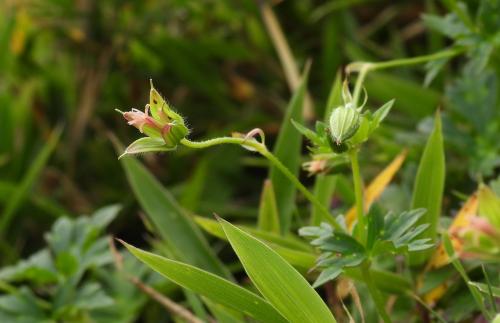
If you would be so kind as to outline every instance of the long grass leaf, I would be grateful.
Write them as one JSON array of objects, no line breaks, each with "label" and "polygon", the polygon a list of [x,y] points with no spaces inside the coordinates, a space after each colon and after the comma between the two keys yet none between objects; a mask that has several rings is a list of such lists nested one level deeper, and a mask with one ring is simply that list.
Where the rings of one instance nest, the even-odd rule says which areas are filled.
[{"label": "long grass leaf", "polygon": [[[300,133],[296,130],[291,121],[292,119],[301,124],[302,120],[302,111],[307,81],[308,69],[306,69],[301,84],[294,94],[289,104],[276,142],[273,151],[275,155],[293,174],[297,175],[300,168],[301,147],[302,139]],[[290,228],[292,215],[295,203],[296,190],[295,186],[291,184],[289,179],[276,167],[272,166],[270,169],[269,177],[274,187],[280,219],[280,226],[282,234],[288,232]]]},{"label": "long grass leaf", "polygon": [[[417,225],[428,223],[430,227],[418,236],[419,239],[425,238],[429,238],[433,241],[436,241],[437,229],[441,211],[441,205],[444,187],[445,177],[445,163],[444,146],[441,125],[441,119],[438,111],[435,118],[433,131],[431,132],[423,152],[416,175],[412,199],[411,209],[424,208],[428,211],[418,220]],[[432,253],[431,249],[425,251],[415,252],[410,255],[410,263],[413,265],[420,265],[424,263]]]},{"label": "long grass leaf", "polygon": [[7,230],[12,220],[18,209],[26,198],[29,192],[39,177],[40,174],[46,165],[52,153],[56,147],[62,132],[62,127],[58,127],[53,130],[48,140],[42,149],[35,158],[21,181],[12,194],[11,197],[5,207],[0,220],[0,236],[3,236]]},{"label": "long grass leaf", "polygon": [[276,199],[271,180],[266,180],[262,191],[260,203],[259,207],[258,222],[258,228],[263,231],[267,231],[279,234],[280,233],[279,212],[278,212]]},{"label": "long grass leaf", "polygon": [[330,322],[336,322],[331,312],[321,298],[300,273],[296,271],[293,267],[280,256],[270,248],[260,241],[224,220],[220,219],[221,224],[228,239],[250,278],[260,292],[288,321],[300,323],[311,322],[325,323]]},{"label": "long grass leaf", "polygon": [[230,277],[230,275],[223,265],[216,257],[207,242],[204,236],[188,215],[180,206],[168,190],[164,188],[144,166],[139,161],[132,157],[128,156],[120,159],[130,185],[137,199],[156,229],[159,235],[164,241],[168,243],[176,259],[183,261],[211,272],[224,277]]},{"label": "long grass leaf", "polygon": [[286,322],[286,320],[265,300],[251,292],[229,281],[190,265],[153,254],[134,247],[122,241],[126,248],[139,259],[154,270],[168,279],[215,302],[243,313],[252,317],[262,322]]}]

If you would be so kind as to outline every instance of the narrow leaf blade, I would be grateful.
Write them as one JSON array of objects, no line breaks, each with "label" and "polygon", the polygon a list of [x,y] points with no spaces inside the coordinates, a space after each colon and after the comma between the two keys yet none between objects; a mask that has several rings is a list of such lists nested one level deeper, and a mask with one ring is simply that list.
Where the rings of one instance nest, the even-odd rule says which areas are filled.
[{"label": "narrow leaf blade", "polygon": [[139,259],[154,270],[168,279],[213,301],[246,314],[262,322],[286,322],[286,320],[265,300],[251,292],[227,280],[221,278],[213,274],[190,265],[153,254],[134,247],[122,241],[121,241],[130,252]]},{"label": "narrow leaf blade", "polygon": [[[438,223],[441,211],[441,205],[444,187],[445,177],[445,163],[444,146],[441,125],[441,119],[438,111],[435,118],[434,128],[428,139],[417,171],[412,200],[412,209],[421,208],[427,209],[426,213],[416,224],[423,224],[427,223],[430,225],[428,229],[418,236],[418,239],[430,238],[433,244],[436,239]],[[420,252],[415,252],[410,257],[410,263],[415,266],[423,264],[429,257],[432,253],[432,249]]]},{"label": "narrow leaf blade", "polygon": [[249,276],[261,293],[285,318],[291,322],[320,322],[324,323],[329,322],[337,322],[321,298],[301,274],[297,271],[279,255],[263,243],[224,220],[220,219],[221,224],[228,239]]},{"label": "narrow leaf blade", "polygon": [[196,266],[224,277],[230,277],[230,275],[213,253],[202,233],[173,197],[153,176],[139,161],[132,157],[127,157],[120,160],[134,193],[140,204],[163,240],[167,242],[175,254],[175,258]]},{"label": "narrow leaf blade", "polygon": [[[307,70],[303,77],[300,85],[295,92],[288,106],[273,152],[278,159],[294,174],[297,175],[300,168],[300,163],[302,138],[300,133],[296,130],[291,121],[292,119],[301,124],[303,120],[302,112],[306,90],[307,78]],[[269,176],[275,190],[278,209],[280,217],[280,226],[282,234],[288,232],[290,228],[293,209],[295,204],[296,189],[277,167],[271,165]]]},{"label": "narrow leaf blade", "polygon": [[263,189],[259,208],[258,221],[258,228],[263,231],[267,231],[279,234],[280,232],[279,214],[278,212],[276,199],[272,183],[270,180],[266,180]]}]

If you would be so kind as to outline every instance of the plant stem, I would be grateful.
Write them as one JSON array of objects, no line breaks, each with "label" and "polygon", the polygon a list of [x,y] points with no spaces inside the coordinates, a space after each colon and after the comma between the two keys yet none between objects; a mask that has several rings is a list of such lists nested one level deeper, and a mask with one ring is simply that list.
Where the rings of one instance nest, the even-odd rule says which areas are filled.
[{"label": "plant stem", "polygon": [[286,166],[281,163],[282,162],[268,150],[265,145],[256,141],[243,138],[231,137],[221,137],[198,142],[191,141],[185,138],[180,141],[185,146],[190,148],[201,149],[223,144],[234,144],[249,148],[257,152],[267,159],[281,171],[308,200],[318,208],[321,212],[323,219],[333,226],[338,231],[344,232],[345,230],[337,223],[328,210],[297,178]]},{"label": "plant stem", "polygon": [[370,294],[374,302],[376,307],[379,314],[382,318],[385,323],[390,323],[392,322],[387,312],[386,311],[384,302],[382,296],[372,280],[370,272],[370,266],[369,262],[366,262],[361,265],[361,270],[364,282],[367,286]]},{"label": "plant stem", "polygon": [[351,164],[354,186],[355,199],[356,205],[356,209],[358,224],[359,239],[362,245],[366,245],[366,236],[367,228],[366,219],[364,215],[364,207],[363,186],[358,159],[358,152],[355,148],[349,152]]},{"label": "plant stem", "polygon": [[356,106],[356,108],[358,104],[362,86],[364,82],[365,78],[368,73],[370,69],[371,63],[367,63],[362,66],[359,72],[356,82],[354,90],[353,99],[354,106]]},{"label": "plant stem", "polygon": [[454,49],[449,49],[437,52],[432,54],[419,56],[415,57],[401,59],[397,59],[383,62],[371,63],[370,70],[378,70],[395,67],[413,65],[423,63],[440,59],[445,58],[450,58],[458,55],[464,52],[466,50],[463,48],[452,48]]},{"label": "plant stem", "polygon": [[353,102],[357,105],[363,84],[367,74],[372,71],[381,70],[396,67],[419,64],[440,59],[454,57],[464,52],[466,48],[454,48],[441,51],[432,54],[408,58],[398,59],[381,62],[355,62],[348,65],[346,69],[348,73],[354,71],[358,71],[359,73],[355,86],[353,97]]}]

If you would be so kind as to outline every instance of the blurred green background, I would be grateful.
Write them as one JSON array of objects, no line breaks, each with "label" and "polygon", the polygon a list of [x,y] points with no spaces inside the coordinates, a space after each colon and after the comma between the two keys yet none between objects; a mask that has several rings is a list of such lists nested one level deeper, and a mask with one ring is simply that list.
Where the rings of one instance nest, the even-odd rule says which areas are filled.
[{"label": "blurred green background", "polygon": [[[2,241],[6,257],[0,261],[9,262],[37,248],[43,233],[58,216],[87,213],[100,206],[118,202],[127,207],[115,224],[115,233],[139,237],[141,232],[134,201],[109,139],[112,134],[127,144],[138,136],[134,128],[128,127],[114,109],[143,108],[148,96],[149,78],[172,105],[187,118],[195,139],[262,127],[271,141],[279,128],[284,109],[291,93],[274,47],[256,1],[105,1],[77,0],[24,1],[6,0],[0,6],[0,203],[2,210]],[[421,14],[446,12],[439,4],[432,1],[307,1],[276,2],[275,11],[299,67],[308,59],[313,60],[309,87],[316,114],[321,116],[329,89],[337,71],[341,71],[346,63],[358,60],[385,60],[434,52],[451,43],[444,36],[425,27]],[[446,184],[458,192],[471,190],[479,175],[491,177],[499,163],[497,142],[488,139],[498,131],[498,123],[491,124],[491,114],[467,117],[460,113],[462,106],[487,103],[483,110],[498,111],[496,73],[487,73],[485,82],[468,82],[477,88],[470,93],[487,92],[487,97],[463,93],[452,82],[461,75],[451,64],[429,87],[422,86],[425,72],[422,67],[397,69],[388,74],[374,74],[366,81],[370,102],[375,104],[396,96],[396,105],[388,125],[382,129],[370,152],[363,154],[378,169],[405,146],[421,145],[430,127],[428,118],[439,105],[445,110],[445,128],[448,132],[448,173],[452,175]],[[209,152],[197,153],[182,150],[177,154],[147,155],[143,160],[160,180],[180,196],[188,185],[199,185],[198,189],[183,200],[192,210],[205,213],[217,212],[230,217],[255,215],[255,206],[265,172],[260,167],[263,162],[237,149],[222,147]],[[51,134],[58,126],[63,130],[59,142],[51,143]],[[405,174],[411,175],[415,165],[408,162]],[[472,102],[460,102],[463,97]]]},{"label": "blurred green background", "polygon": [[[323,115],[326,99],[336,74],[352,61],[378,61],[434,53],[453,43],[445,34],[427,26],[421,18],[424,13],[442,15],[447,9],[438,1],[341,0],[333,1],[295,0],[274,2],[217,0],[192,1],[160,0],[136,1],[110,0],[4,0],[0,4],[0,220],[1,265],[11,264],[44,246],[43,235],[61,215],[76,217],[112,203],[122,204],[123,209],[108,231],[133,243],[143,244],[146,230],[140,216],[140,209],[128,185],[111,141],[114,136],[126,145],[139,136],[135,128],[129,127],[115,109],[143,108],[149,94],[149,78],[175,109],[187,118],[193,138],[200,139],[260,127],[265,131],[271,147],[280,126],[291,91],[268,29],[262,19],[263,8],[273,8],[300,70],[308,59],[312,61],[309,89],[312,105],[309,122]],[[366,180],[372,179],[404,147],[411,147],[408,162],[382,198],[397,211],[408,205],[417,162],[426,137],[432,127],[432,115],[438,107],[442,108],[447,155],[447,175],[444,213],[457,208],[458,202],[476,188],[477,182],[495,180],[500,164],[498,78],[500,74],[500,51],[494,50],[481,72],[473,77],[464,67],[471,57],[464,56],[447,65],[428,86],[423,84],[427,72],[422,65],[371,74],[365,83],[371,107],[395,97],[396,103],[387,123],[378,131],[374,139],[361,154]],[[181,149],[175,154],[144,155],[145,164],[182,204],[198,214],[209,215],[215,212],[226,218],[255,219],[262,182],[266,178],[265,161],[235,147],[219,147],[209,151],[197,152]],[[348,187],[349,175],[339,181],[335,200],[342,207],[349,207],[354,199]],[[306,173],[301,175],[305,183],[313,183]],[[471,8],[478,8],[478,1],[470,1]]]}]

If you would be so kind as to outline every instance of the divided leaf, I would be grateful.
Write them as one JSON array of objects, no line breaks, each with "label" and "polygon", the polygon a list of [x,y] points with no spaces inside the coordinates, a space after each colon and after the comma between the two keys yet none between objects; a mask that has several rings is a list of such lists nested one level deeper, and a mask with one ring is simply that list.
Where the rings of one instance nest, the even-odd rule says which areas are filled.
[{"label": "divided leaf", "polygon": [[359,242],[349,235],[342,233],[334,232],[332,227],[328,223],[323,223],[319,226],[306,227],[299,229],[299,234],[306,237],[315,238],[311,241],[311,245],[315,246],[323,252],[316,262],[316,267],[323,269],[323,270],[315,282],[314,287],[320,286],[330,280],[332,280],[342,273],[345,267],[355,267],[361,264],[366,258],[365,248]]}]

